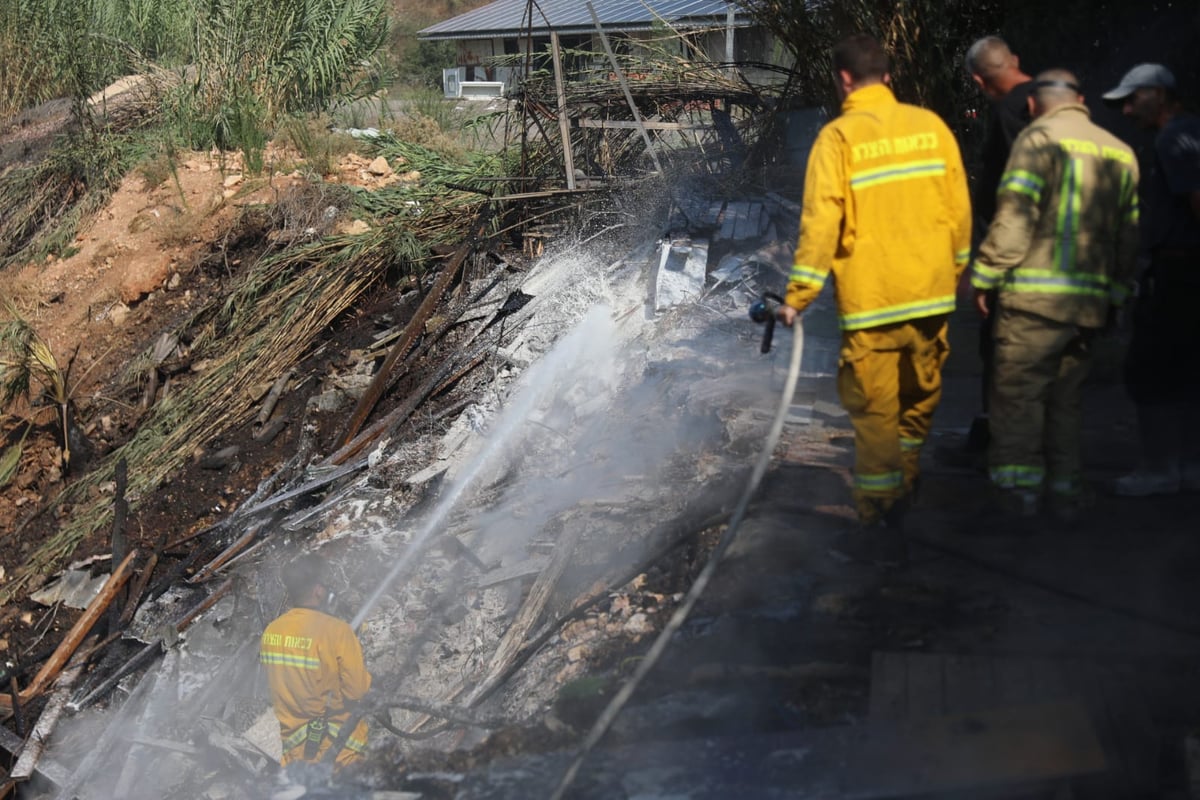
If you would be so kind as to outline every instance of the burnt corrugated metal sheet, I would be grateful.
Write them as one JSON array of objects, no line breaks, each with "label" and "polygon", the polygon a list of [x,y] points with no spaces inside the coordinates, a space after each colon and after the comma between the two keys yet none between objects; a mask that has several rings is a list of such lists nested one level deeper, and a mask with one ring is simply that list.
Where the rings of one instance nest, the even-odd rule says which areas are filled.
[{"label": "burnt corrugated metal sheet", "polygon": [[[648,30],[660,19],[678,28],[702,27],[725,24],[728,9],[735,8],[735,26],[742,27],[750,24],[749,17],[741,10],[721,0],[594,0],[593,5],[605,31],[628,32]],[[418,31],[419,38],[429,40],[519,37],[529,30],[528,0],[496,0],[490,4]],[[551,29],[565,35],[589,33],[595,29],[584,0],[539,0],[533,4],[533,34],[547,35]]]}]

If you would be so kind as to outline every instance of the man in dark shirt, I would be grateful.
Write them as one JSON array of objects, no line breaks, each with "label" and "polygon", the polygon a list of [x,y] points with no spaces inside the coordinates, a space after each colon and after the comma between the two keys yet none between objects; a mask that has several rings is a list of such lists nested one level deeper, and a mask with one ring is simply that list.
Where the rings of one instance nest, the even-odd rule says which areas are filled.
[{"label": "man in dark shirt", "polygon": [[973,201],[978,221],[982,223],[977,229],[985,231],[995,211],[997,189],[1014,140],[1030,120],[1028,100],[1032,91],[1032,78],[1020,69],[1019,59],[999,37],[989,36],[978,40],[968,49],[965,60],[968,73],[991,102],[991,117],[981,157],[981,172],[976,183]]},{"label": "man in dark shirt", "polygon": [[1161,64],[1140,64],[1129,71],[1115,88],[1102,96],[1122,109],[1141,128],[1156,132],[1153,146],[1143,157],[1141,188],[1141,260],[1145,266],[1133,315],[1133,329],[1125,371],[1127,387],[1137,408],[1143,460],[1138,470],[1116,481],[1116,493],[1129,497],[1200,490],[1200,370],[1191,354],[1200,338],[1200,186],[1200,117],[1181,111],[1174,75]]},{"label": "man in dark shirt", "polygon": [[[965,66],[974,81],[991,102],[991,117],[981,156],[981,170],[974,187],[972,201],[975,214],[974,231],[986,232],[996,211],[996,195],[1014,140],[1030,120],[1029,99],[1033,86],[1032,78],[1021,70],[1018,58],[1001,38],[989,35],[974,42],[965,55]],[[982,363],[982,414],[973,421],[967,441],[967,452],[977,454],[985,453],[990,438],[987,415],[992,376],[994,369],[994,315],[982,320],[980,326],[979,351]],[[995,293],[991,293],[991,304],[995,305]]]}]

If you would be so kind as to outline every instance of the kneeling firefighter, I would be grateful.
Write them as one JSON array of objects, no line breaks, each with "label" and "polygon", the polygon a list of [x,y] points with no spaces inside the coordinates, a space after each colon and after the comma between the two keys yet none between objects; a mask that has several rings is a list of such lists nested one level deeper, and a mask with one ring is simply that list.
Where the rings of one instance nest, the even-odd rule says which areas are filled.
[{"label": "kneeling firefighter", "polygon": [[[323,562],[315,555],[303,555],[284,567],[281,574],[291,608],[269,624],[261,637],[260,655],[282,737],[282,767],[295,762],[328,761],[326,754],[351,716],[351,706],[366,695],[371,685],[371,676],[364,666],[361,646],[350,624],[327,612],[331,596]],[[364,758],[369,725],[363,719],[345,740],[344,746],[334,757],[335,770]]]}]

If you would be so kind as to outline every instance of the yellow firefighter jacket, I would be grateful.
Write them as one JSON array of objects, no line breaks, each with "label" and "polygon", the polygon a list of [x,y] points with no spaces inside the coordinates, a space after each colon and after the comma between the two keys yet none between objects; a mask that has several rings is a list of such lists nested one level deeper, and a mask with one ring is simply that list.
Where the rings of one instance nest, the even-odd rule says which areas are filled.
[{"label": "yellow firefighter jacket", "polygon": [[[260,661],[264,667],[283,742],[283,765],[304,759],[304,745],[312,720],[326,725],[320,748],[313,760],[321,760],[349,716],[348,703],[361,699],[371,687],[371,677],[364,665],[360,643],[349,625],[341,619],[311,608],[293,608],[270,623],[261,637]],[[336,757],[335,764],[342,766],[361,757],[367,741],[367,723],[362,719]]]},{"label": "yellow firefighter jacket", "polygon": [[897,101],[887,85],[861,87],[847,96],[840,116],[822,128],[811,151],[806,174],[800,234],[785,301],[801,311],[818,295],[831,270],[834,276],[841,327],[845,330],[860,330],[953,311],[957,281],[969,258],[971,214],[967,184],[958,146],[951,132],[935,113]]},{"label": "yellow firefighter jacket", "polygon": [[1104,326],[1110,305],[1121,305],[1129,294],[1135,270],[1138,239],[1138,163],[1128,145],[1092,123],[1085,106],[1071,103],[1054,109],[1033,121],[1016,140],[998,190],[996,214],[972,271],[972,286],[984,290],[1000,288],[1000,305],[1085,327]]}]

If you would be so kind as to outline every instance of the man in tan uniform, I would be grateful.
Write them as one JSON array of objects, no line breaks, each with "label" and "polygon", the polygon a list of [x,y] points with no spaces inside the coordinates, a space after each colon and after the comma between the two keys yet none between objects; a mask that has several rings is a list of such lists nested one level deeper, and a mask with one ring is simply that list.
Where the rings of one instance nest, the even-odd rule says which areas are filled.
[{"label": "man in tan uniform", "polygon": [[[996,314],[996,364],[990,404],[992,441],[989,451],[989,473],[1004,510],[1026,517],[1036,514],[1044,493],[1052,514],[1067,522],[1077,517],[1083,497],[1080,457],[1081,388],[1090,364],[1091,341],[1130,293],[1138,243],[1138,164],[1129,146],[1092,122],[1074,75],[1062,69],[1039,73],[1030,100],[1034,120],[1016,140],[1000,185],[997,211],[973,268],[972,281],[981,314]],[[987,292],[999,290],[998,302],[990,304]]]}]

